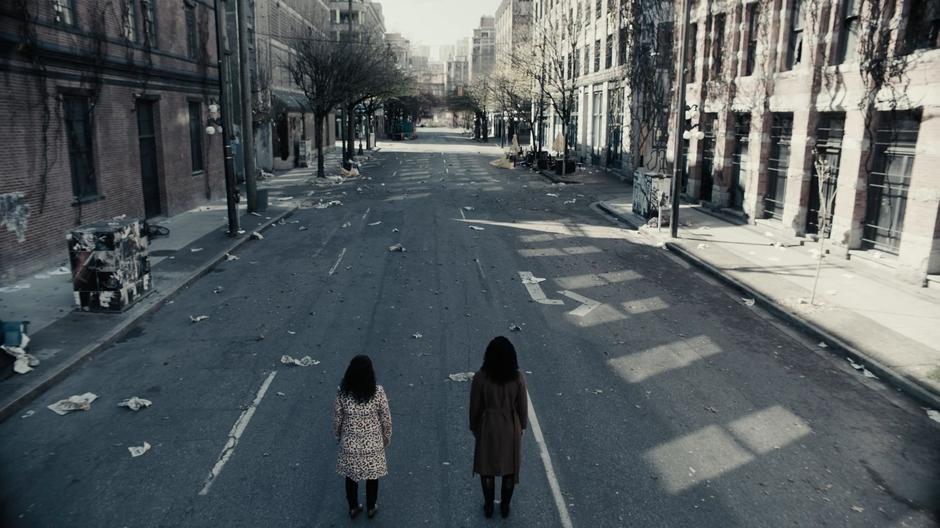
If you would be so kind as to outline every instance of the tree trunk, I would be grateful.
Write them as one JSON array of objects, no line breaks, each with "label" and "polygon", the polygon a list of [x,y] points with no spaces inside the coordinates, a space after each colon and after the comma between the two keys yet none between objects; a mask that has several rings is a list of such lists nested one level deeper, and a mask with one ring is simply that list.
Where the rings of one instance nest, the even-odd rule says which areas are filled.
[{"label": "tree trunk", "polygon": [[346,113],[347,115],[347,135],[348,139],[347,152],[343,155],[347,160],[351,161],[354,159],[355,151],[355,132],[354,109],[354,104],[348,104]]},{"label": "tree trunk", "polygon": [[317,177],[321,178],[325,178],[324,167],[323,142],[323,134],[327,116],[320,114],[315,114],[315,128],[314,133],[317,152]]}]

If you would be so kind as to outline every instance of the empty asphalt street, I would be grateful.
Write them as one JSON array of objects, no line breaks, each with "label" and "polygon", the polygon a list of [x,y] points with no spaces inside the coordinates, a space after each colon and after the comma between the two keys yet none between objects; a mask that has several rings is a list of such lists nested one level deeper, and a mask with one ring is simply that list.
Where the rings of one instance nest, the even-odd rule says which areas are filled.
[{"label": "empty asphalt street", "polygon": [[[555,185],[532,171],[491,166],[502,153],[496,146],[470,141],[454,129],[421,129],[417,141],[386,142],[364,168],[365,179],[321,186],[304,177],[272,193],[300,206],[293,214],[199,279],[0,426],[0,525],[7,527],[290,527],[366,525],[398,527],[531,526],[592,527],[937,526],[940,425],[928,419],[920,407],[884,383],[865,378],[837,357],[640,235],[603,215],[591,204],[625,188],[616,177],[593,173],[580,185]],[[523,437],[524,459],[510,519],[484,519],[479,481],[471,472],[473,440],[468,428],[469,383],[450,380],[448,375],[478,370],[487,341],[500,334],[513,340],[527,376],[532,424]],[[370,354],[389,398],[395,430],[388,451],[389,476],[380,481],[378,516],[350,521],[335,464],[336,444],[331,431],[332,403],[343,370],[355,354]],[[89,411],[59,416],[45,406],[85,391],[99,395]],[[135,413],[116,404],[132,395],[152,400],[154,405]],[[307,367],[281,364],[281,355],[308,356],[320,363]],[[153,447],[137,458],[127,450],[146,442]],[[343,205],[316,207],[335,199]]]}]

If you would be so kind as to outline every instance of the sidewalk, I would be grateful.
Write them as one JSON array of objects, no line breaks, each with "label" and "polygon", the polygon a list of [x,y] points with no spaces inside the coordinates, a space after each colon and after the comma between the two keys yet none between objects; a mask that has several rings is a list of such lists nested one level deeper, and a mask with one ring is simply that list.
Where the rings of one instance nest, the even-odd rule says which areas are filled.
[{"label": "sidewalk", "polygon": [[[30,320],[29,333],[31,340],[27,351],[39,359],[41,363],[31,372],[20,375],[13,373],[11,366],[5,366],[0,372],[0,421],[6,419],[59,380],[84,359],[118,339],[140,319],[157,309],[177,292],[207,272],[228,253],[250,240],[251,231],[260,231],[293,212],[291,207],[271,207],[261,217],[245,214],[244,206],[240,208],[241,227],[247,233],[237,238],[227,237],[226,205],[222,203],[201,207],[155,223],[170,228],[170,237],[151,239],[150,255],[153,290],[125,313],[113,314],[81,312],[75,310],[70,273],[67,267],[61,267],[12,285],[5,285],[0,302],[0,320]],[[63,254],[66,248],[63,236]]]},{"label": "sidewalk", "polygon": [[701,211],[698,206],[683,206],[680,211],[679,239],[671,239],[669,229],[647,228],[644,219],[632,213],[632,196],[622,196],[597,203],[600,208],[637,228],[687,261],[707,271],[739,290],[743,299],[754,299],[756,304],[816,337],[833,352],[852,358],[879,377],[893,383],[923,402],[937,407],[940,400],[940,291],[912,286],[892,280],[882,266],[859,259],[847,260],[832,256],[824,258],[814,305],[809,303],[817,263],[818,243],[799,244],[767,227],[735,224]]}]

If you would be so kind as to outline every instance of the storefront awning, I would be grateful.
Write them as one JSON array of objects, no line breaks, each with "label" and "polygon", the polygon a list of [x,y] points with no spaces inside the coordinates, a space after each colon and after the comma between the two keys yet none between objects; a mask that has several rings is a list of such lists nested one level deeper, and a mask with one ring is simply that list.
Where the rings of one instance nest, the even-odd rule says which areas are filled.
[{"label": "storefront awning", "polygon": [[306,97],[303,93],[280,89],[275,89],[271,91],[275,106],[283,106],[287,111],[294,112],[312,112],[312,108]]}]

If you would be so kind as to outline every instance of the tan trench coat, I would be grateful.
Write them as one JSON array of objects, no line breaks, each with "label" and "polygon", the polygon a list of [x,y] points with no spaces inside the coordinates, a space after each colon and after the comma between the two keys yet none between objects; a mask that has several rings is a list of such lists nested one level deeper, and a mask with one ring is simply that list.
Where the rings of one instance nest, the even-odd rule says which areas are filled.
[{"label": "tan trench coat", "polygon": [[501,384],[491,381],[484,372],[480,371],[474,375],[471,387],[469,414],[470,428],[476,439],[474,455],[473,472],[484,476],[513,474],[518,483],[521,463],[521,445],[522,431],[527,427],[527,397],[525,376],[520,372],[516,380]]}]

